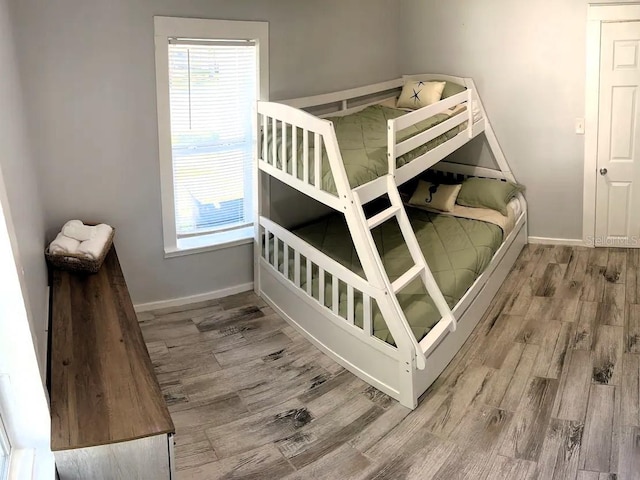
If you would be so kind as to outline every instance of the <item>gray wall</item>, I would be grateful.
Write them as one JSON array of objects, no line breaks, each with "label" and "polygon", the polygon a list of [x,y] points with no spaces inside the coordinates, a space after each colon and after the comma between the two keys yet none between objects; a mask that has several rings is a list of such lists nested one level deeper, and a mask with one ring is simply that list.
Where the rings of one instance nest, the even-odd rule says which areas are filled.
[{"label": "gray wall", "polygon": [[[134,301],[140,303],[202,293],[252,281],[251,246],[170,259],[163,258],[155,103],[152,16],[167,15],[270,21],[271,96],[274,100],[335,90],[395,78],[399,73],[440,72],[474,77],[497,135],[519,181],[526,185],[530,208],[530,234],[538,237],[581,238],[583,138],[573,132],[575,117],[584,115],[585,0],[514,2],[503,0],[428,2],[417,0],[234,0],[136,0],[57,0],[10,0],[34,155],[41,181],[47,232],[49,236],[67,219],[74,217],[111,222],[117,229],[116,242]],[[279,221],[303,219],[312,202],[290,202],[292,192],[276,186],[273,193]],[[38,212],[36,197],[29,197],[27,202],[16,202],[15,208]],[[476,141],[467,151],[472,158],[482,146]],[[43,239],[33,234],[30,238],[40,248]]]},{"label": "gray wall", "polygon": [[527,186],[526,195],[529,201],[530,235],[561,238],[582,238],[583,137],[574,133],[575,117],[584,117],[585,50],[587,2],[583,0],[532,0],[527,2],[508,0],[451,0],[446,2],[415,0],[401,0],[399,51],[400,68],[403,73],[435,72],[474,77],[497,136],[518,180]]},{"label": "gray wall", "polygon": [[[270,21],[270,75],[271,99],[280,99],[342,89],[394,78],[399,72],[396,65],[398,8],[393,0],[74,0],[11,0],[18,39],[20,66],[25,91],[35,156],[38,161],[49,237],[69,218],[106,221],[117,228],[115,241],[135,304],[203,293],[252,281],[252,261],[251,246],[168,259],[163,258],[157,133],[153,28],[153,15]],[[275,192],[279,205],[287,205],[286,192]],[[306,207],[295,202],[293,218]]]},{"label": "gray wall", "polygon": [[47,304],[47,274],[43,250],[45,245],[44,236],[44,218],[38,185],[35,165],[30,151],[22,100],[23,95],[20,85],[10,17],[6,0],[0,0],[0,166],[6,189],[9,205],[3,205],[4,213],[8,224],[12,223],[15,230],[12,246],[17,265],[23,269],[20,280],[29,317],[31,331],[41,372],[43,375],[46,348]]}]

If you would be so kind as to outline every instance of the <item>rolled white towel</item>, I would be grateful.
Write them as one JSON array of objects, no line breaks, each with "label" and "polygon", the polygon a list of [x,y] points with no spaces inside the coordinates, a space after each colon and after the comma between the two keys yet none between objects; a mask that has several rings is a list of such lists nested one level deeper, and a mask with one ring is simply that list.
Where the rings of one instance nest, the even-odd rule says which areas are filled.
[{"label": "rolled white towel", "polygon": [[75,219],[74,220],[70,220],[65,223],[62,228],[61,231],[64,230],[65,227],[75,225],[83,225],[83,223],[81,220]]},{"label": "rolled white towel", "polygon": [[96,231],[95,235],[92,239],[81,242],[78,248],[78,252],[91,259],[95,260],[99,258],[112,232],[112,227],[105,224],[101,224],[94,227]]},{"label": "rolled white towel", "polygon": [[92,226],[85,225],[79,220],[71,220],[64,225],[62,231],[63,234],[68,237],[73,238],[81,242],[95,238],[97,232],[96,227]]},{"label": "rolled white towel", "polygon": [[59,233],[55,239],[51,243],[49,247],[50,253],[55,254],[61,255],[73,253],[77,253],[80,243],[78,240],[71,238]]}]

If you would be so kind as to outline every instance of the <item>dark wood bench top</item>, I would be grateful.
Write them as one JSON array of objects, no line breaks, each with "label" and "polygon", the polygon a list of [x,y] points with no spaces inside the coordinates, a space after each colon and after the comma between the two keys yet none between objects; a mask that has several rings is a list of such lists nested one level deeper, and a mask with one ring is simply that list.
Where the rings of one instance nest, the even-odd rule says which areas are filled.
[{"label": "dark wood bench top", "polygon": [[115,443],[150,436],[174,432],[174,426],[155,376],[119,263],[114,246],[97,274],[80,274],[57,270],[52,271],[52,302],[51,377],[50,388],[52,425],[51,446],[53,451],[64,450]]}]

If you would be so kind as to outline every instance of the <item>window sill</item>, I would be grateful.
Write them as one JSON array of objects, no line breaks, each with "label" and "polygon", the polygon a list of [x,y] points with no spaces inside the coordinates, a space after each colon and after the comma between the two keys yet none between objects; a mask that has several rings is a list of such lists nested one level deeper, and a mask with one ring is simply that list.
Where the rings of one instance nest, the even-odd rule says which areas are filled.
[{"label": "window sill", "polygon": [[254,239],[254,227],[250,226],[244,228],[232,231],[220,233],[216,233],[183,239],[177,240],[177,246],[165,247],[165,258],[169,258],[208,252],[218,250],[235,247],[241,245],[253,243]]}]

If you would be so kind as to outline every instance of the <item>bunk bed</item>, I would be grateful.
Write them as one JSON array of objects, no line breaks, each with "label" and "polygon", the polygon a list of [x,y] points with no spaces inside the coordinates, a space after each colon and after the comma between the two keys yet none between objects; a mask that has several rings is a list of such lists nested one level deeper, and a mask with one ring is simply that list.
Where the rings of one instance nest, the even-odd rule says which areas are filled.
[{"label": "bunk bed", "polygon": [[[520,192],[510,203],[515,225],[508,231],[482,221],[437,214],[404,206],[400,188],[426,172],[458,181],[473,177],[515,182],[471,78],[425,74],[334,93],[280,102],[258,102],[257,111],[262,134],[257,146],[258,169],[331,208],[336,212],[290,231],[269,218],[269,203],[263,181],[256,182],[259,219],[255,233],[255,291],[320,349],[362,379],[411,408],[451,360],[477,324],[512,267],[527,238],[527,203]],[[463,87],[460,91],[430,105],[408,112],[385,106],[396,97],[406,81],[416,79],[423,81],[445,81]],[[480,134],[484,134],[498,168],[487,168],[448,162],[442,160]],[[350,128],[355,128],[361,135],[348,136]],[[455,260],[459,257],[467,258],[466,263]],[[456,279],[447,285],[446,277]]]}]

